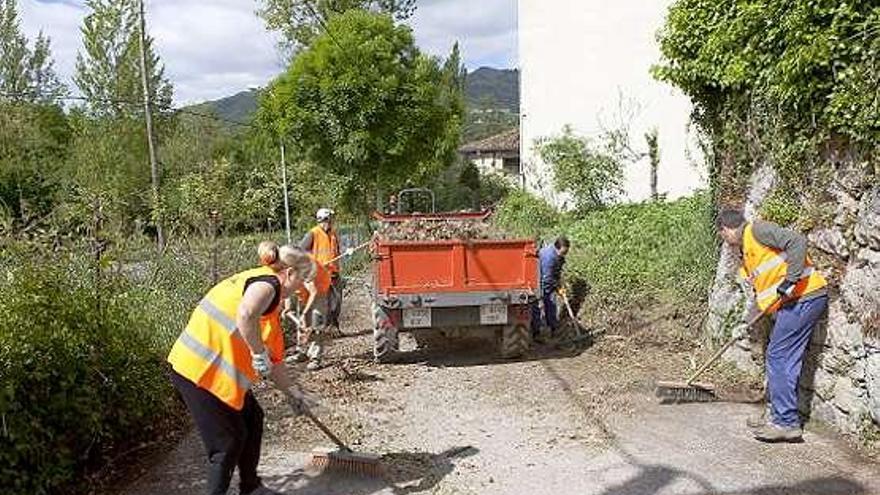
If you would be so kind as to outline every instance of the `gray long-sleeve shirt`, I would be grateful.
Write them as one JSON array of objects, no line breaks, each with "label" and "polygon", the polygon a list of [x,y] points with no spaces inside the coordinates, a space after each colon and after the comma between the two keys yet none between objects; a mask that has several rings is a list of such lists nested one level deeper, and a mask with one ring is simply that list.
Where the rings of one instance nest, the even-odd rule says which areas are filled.
[{"label": "gray long-sleeve shirt", "polygon": [[[796,284],[800,279],[806,266],[807,246],[807,238],[794,230],[784,228],[772,222],[757,220],[752,223],[752,231],[756,240],[765,246],[783,251],[786,255],[787,271],[785,279]],[[802,299],[809,299],[827,294],[827,290],[823,288],[805,295]]]}]

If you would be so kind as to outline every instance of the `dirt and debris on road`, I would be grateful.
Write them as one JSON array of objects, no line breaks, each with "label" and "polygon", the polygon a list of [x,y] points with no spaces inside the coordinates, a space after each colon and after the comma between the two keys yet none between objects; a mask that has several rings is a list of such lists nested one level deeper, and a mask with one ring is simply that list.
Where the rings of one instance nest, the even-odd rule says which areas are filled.
[{"label": "dirt and debris on road", "polygon": [[[761,407],[746,402],[760,396],[759,381],[722,368],[707,376],[731,402],[661,406],[652,395],[654,380],[681,377],[711,351],[693,346],[686,330],[699,322],[672,307],[645,308],[618,321],[587,322],[602,335],[591,348],[570,353],[540,346],[524,359],[508,362],[495,358],[493,345],[476,341],[453,341],[419,350],[410,335],[403,334],[406,353],[398,364],[378,365],[371,361],[369,304],[365,290],[350,292],[342,324],[345,335],[335,340],[328,351],[327,366],[316,373],[299,375],[304,386],[324,399],[319,415],[357,450],[381,455],[387,473],[379,480],[304,472],[310,449],[330,444],[304,420],[288,414],[278,393],[262,389],[258,395],[267,415],[261,472],[268,487],[290,495],[330,494],[529,494],[576,495],[755,494],[855,495],[880,493],[880,465],[852,450],[841,440],[810,427],[804,444],[769,445],[752,440],[744,421]],[[113,492],[134,495],[192,495],[204,487],[204,458],[197,435],[193,432],[138,480]]]}]

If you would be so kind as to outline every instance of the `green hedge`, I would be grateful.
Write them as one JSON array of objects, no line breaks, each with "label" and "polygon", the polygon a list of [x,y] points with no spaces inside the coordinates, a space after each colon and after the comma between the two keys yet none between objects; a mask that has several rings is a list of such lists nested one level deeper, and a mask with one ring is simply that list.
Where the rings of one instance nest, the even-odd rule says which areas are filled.
[{"label": "green hedge", "polygon": [[140,308],[141,303],[123,278],[104,276],[99,292],[93,276],[77,263],[60,256],[53,260],[7,259],[0,291],[0,412],[0,484],[16,493],[59,493],[92,463],[99,462],[106,449],[120,440],[135,441],[149,435],[149,427],[166,412],[173,402],[160,351],[154,345]]},{"label": "green hedge", "polygon": [[658,300],[707,297],[717,259],[717,244],[709,195],[703,192],[676,201],[622,204],[581,214],[569,214],[558,212],[542,200],[521,191],[512,194],[500,205],[495,218],[496,224],[516,234],[534,236],[549,242],[562,233],[572,240],[572,250],[566,266],[567,277],[586,279],[592,286],[594,296],[624,302],[647,298]]},{"label": "green hedge", "polygon": [[717,261],[717,245],[708,193],[701,193],[675,201],[619,205],[603,210],[593,212],[571,223],[567,229],[573,245],[567,269],[590,281],[594,294],[622,301],[648,298],[656,300],[706,298]]}]

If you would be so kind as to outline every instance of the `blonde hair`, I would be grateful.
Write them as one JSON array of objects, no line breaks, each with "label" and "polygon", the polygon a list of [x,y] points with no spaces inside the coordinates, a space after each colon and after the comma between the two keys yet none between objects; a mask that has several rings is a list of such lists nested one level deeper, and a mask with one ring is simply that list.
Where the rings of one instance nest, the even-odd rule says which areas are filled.
[{"label": "blonde hair", "polygon": [[290,245],[286,245],[279,247],[274,241],[262,241],[258,247],[258,254],[261,265],[272,268],[276,273],[287,268],[293,268],[299,277],[307,281],[314,280],[317,270],[315,264],[305,251],[298,247]]}]

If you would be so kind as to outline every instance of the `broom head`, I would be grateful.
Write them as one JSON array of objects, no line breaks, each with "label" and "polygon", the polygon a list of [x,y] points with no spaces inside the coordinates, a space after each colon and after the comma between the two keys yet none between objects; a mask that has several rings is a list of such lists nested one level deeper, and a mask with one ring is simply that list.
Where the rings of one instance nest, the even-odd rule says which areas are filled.
[{"label": "broom head", "polygon": [[312,456],[307,466],[308,470],[316,472],[323,472],[332,471],[346,473],[360,476],[375,477],[381,477],[384,473],[380,456],[371,454],[358,453],[350,450],[332,449],[317,449],[312,452]]},{"label": "broom head", "polygon": [[662,404],[697,402],[709,402],[717,400],[714,384],[696,382],[692,383],[682,382],[661,381],[656,383],[656,394],[661,400]]}]

